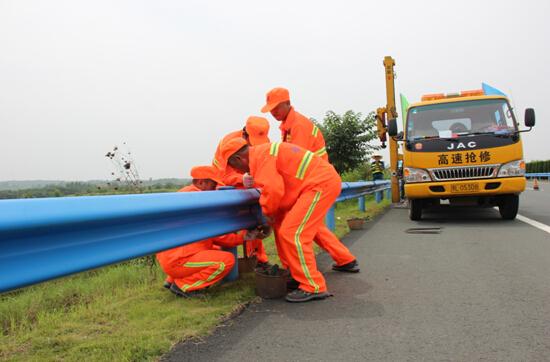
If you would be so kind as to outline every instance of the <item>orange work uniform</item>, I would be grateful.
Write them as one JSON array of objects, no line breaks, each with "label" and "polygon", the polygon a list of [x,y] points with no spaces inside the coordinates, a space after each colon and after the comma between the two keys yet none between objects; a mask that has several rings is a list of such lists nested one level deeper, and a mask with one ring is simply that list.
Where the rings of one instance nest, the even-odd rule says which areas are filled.
[{"label": "orange work uniform", "polygon": [[283,142],[290,142],[308,150],[327,161],[328,161],[328,156],[325,145],[325,141],[321,131],[313,122],[303,115],[295,111],[292,106],[285,120],[280,124],[281,138]]},{"label": "orange work uniform", "polygon": [[[295,144],[312,152],[326,161],[328,161],[328,156],[325,145],[325,141],[321,131],[313,122],[303,115],[296,112],[292,106],[286,118],[280,126],[282,141]],[[337,265],[343,265],[353,261],[355,258],[344,244],[337,238],[324,223],[319,228],[318,232],[314,240],[318,245],[330,255]]]},{"label": "orange work uniform", "polygon": [[326,292],[326,284],[324,278],[317,268],[313,246],[313,240],[318,230],[323,224],[325,215],[341,192],[341,180],[333,166],[313,153],[293,144],[276,142],[252,147],[249,151],[249,161],[250,171],[256,183],[262,190],[259,202],[264,214],[275,219],[274,228],[278,252],[283,266],[289,269],[293,278],[298,281],[302,290],[312,293]]},{"label": "orange work uniform", "polygon": [[[243,174],[228,165],[224,168],[221,167],[222,163],[221,146],[228,141],[235,138],[243,138],[243,130],[235,131],[228,134],[222,139],[218,145],[212,164],[220,171],[219,176],[224,185],[232,186],[238,189],[243,189]],[[255,254],[258,262],[263,263],[267,263],[269,259],[265,251],[263,243],[261,239],[256,239],[254,240],[250,240],[246,242],[246,254],[250,256]]]},{"label": "orange work uniform", "polygon": [[[205,288],[223,279],[231,270],[235,263],[235,258],[232,253],[216,249],[216,245],[228,247],[233,247],[243,243],[244,232],[236,234],[234,233],[207,239],[201,241],[186,245],[163,251],[156,254],[157,259],[163,270],[168,276],[167,281],[176,283],[179,288],[186,292]],[[202,191],[193,185],[189,185],[178,191],[183,192],[191,192]]]}]

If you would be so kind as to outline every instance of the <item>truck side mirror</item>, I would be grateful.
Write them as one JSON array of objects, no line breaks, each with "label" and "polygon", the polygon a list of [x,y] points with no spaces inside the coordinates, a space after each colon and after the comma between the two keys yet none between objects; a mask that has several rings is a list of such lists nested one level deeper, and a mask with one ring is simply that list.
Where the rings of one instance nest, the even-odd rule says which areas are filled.
[{"label": "truck side mirror", "polygon": [[535,112],[533,108],[529,108],[525,109],[525,116],[524,120],[526,128],[527,127],[534,127],[535,123]]},{"label": "truck side mirror", "polygon": [[396,136],[398,132],[397,123],[396,119],[389,119],[388,122],[388,133],[391,137],[395,137]]}]

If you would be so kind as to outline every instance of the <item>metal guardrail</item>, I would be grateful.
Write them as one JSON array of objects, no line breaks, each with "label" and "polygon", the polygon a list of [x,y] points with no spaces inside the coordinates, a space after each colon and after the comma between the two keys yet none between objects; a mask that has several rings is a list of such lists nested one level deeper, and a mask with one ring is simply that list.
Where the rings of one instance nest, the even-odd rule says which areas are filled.
[{"label": "metal guardrail", "polygon": [[30,199],[6,200],[0,201],[0,292],[6,291],[63,276],[154,253],[163,250],[256,225],[260,214],[257,202],[259,194],[256,189],[191,193],[174,193]]},{"label": "metal guardrail", "polygon": [[[381,202],[383,199],[383,191],[386,191],[386,198],[390,198],[391,188],[391,182],[388,180],[382,180],[378,181],[346,182],[342,183],[342,190],[340,195],[336,201],[337,203],[343,201],[351,199],[358,198],[358,206],[359,210],[364,212],[366,210],[365,205],[365,195],[371,194],[375,194],[375,199],[377,203]],[[326,224],[328,228],[334,231],[336,227],[335,210],[334,205],[327,214],[326,219]]]},{"label": "metal guardrail", "polygon": [[[258,203],[259,193],[257,189],[188,193],[173,193],[28,199],[0,200],[0,293],[59,277],[127,260],[223,234],[255,226],[262,217]],[[377,200],[382,200],[382,191],[390,186],[388,181],[344,183],[338,201],[354,198],[363,198],[363,210],[365,194],[376,193]]]},{"label": "metal guardrail", "polygon": [[527,178],[545,178],[550,179],[550,173],[526,173],[525,176]]}]

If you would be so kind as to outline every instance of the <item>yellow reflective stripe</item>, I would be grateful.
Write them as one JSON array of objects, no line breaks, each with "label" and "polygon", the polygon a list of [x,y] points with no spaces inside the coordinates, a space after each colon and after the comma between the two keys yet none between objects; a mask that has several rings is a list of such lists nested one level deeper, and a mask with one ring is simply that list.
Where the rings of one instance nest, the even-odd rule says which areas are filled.
[{"label": "yellow reflective stripe", "polygon": [[278,156],[279,148],[281,143],[279,142],[275,142],[271,144],[270,151],[270,155],[273,156]]},{"label": "yellow reflective stripe", "polygon": [[182,265],[188,267],[206,267],[214,265],[219,264],[218,269],[211,274],[206,280],[199,280],[193,284],[189,285],[188,284],[184,285],[182,289],[184,292],[191,288],[197,287],[203,284],[207,281],[211,281],[225,270],[225,263],[221,262],[188,262]]},{"label": "yellow reflective stripe", "polygon": [[314,286],[314,293],[318,293],[319,287],[312,278],[309,270],[306,263],[304,254],[300,239],[301,234],[304,228],[321,196],[321,192],[316,192],[316,193],[308,211],[299,226],[295,234],[295,238],[294,239],[302,269],[308,281],[313,288]]},{"label": "yellow reflective stripe", "polygon": [[217,159],[215,157],[213,160],[213,164],[219,169],[220,169],[220,165]]},{"label": "yellow reflective stripe", "polygon": [[296,173],[296,178],[297,178],[301,180],[303,179],[311,161],[313,157],[313,153],[309,151],[306,151],[298,168],[297,175]]},{"label": "yellow reflective stripe", "polygon": [[312,130],[312,134],[314,137],[318,137],[317,136],[319,132],[319,128],[318,127],[314,125]]},{"label": "yellow reflective stripe", "polygon": [[322,147],[322,148],[314,152],[318,156],[322,156],[327,153],[326,148],[327,147]]}]

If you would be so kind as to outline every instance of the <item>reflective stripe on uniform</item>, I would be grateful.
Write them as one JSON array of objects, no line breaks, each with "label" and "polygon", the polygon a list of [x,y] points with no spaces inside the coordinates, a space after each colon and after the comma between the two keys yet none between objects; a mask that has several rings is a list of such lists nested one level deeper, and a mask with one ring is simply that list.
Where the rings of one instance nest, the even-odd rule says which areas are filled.
[{"label": "reflective stripe on uniform", "polygon": [[281,142],[275,142],[271,144],[270,151],[270,155],[273,156],[278,156],[278,154]]},{"label": "reflective stripe on uniform", "polygon": [[321,157],[322,156],[326,154],[327,153],[326,148],[327,147],[323,147],[318,150],[316,151],[315,152],[316,155]]},{"label": "reflective stripe on uniform", "polygon": [[308,167],[312,160],[314,155],[311,151],[306,151],[301,161],[297,171],[296,178],[302,180],[304,177]]},{"label": "reflective stripe on uniform", "polygon": [[214,166],[218,168],[219,169],[220,169],[220,165],[218,160],[215,158],[214,157],[213,162]]},{"label": "reflective stripe on uniform", "polygon": [[208,267],[214,265],[219,265],[217,270],[212,273],[206,280],[199,280],[191,285],[185,284],[182,289],[184,292],[191,288],[198,287],[204,283],[212,280],[225,270],[225,263],[221,262],[188,262],[182,265],[185,267],[198,268],[204,267]]},{"label": "reflective stripe on uniform", "polygon": [[311,216],[313,212],[315,207],[319,200],[321,196],[321,192],[316,192],[312,202],[304,218],[300,224],[295,234],[295,238],[294,239],[302,269],[307,279],[310,284],[314,289],[314,293],[318,293],[319,287],[312,278],[308,267],[306,263],[300,238],[302,232],[307,222]]},{"label": "reflective stripe on uniform", "polygon": [[318,137],[317,136],[319,132],[319,128],[318,127],[314,125],[312,130],[312,134],[314,137]]}]

